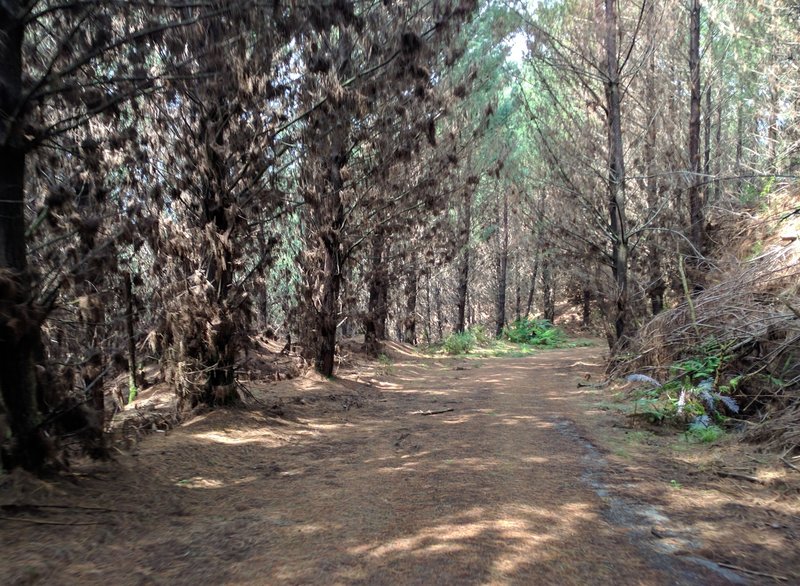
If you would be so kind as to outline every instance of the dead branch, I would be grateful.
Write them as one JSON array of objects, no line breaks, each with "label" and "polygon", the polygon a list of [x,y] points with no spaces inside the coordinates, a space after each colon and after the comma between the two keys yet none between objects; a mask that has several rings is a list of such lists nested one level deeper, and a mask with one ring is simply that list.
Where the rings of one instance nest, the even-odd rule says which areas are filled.
[{"label": "dead branch", "polygon": [[413,415],[421,415],[426,416],[440,414],[454,411],[454,408],[447,408],[447,409],[423,411],[423,410],[418,411],[414,411],[409,414]]}]

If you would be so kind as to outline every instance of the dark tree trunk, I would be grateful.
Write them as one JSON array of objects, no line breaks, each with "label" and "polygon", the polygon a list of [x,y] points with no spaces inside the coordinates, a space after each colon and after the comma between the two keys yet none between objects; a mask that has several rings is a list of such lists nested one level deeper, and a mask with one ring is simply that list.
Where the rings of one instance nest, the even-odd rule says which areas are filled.
[{"label": "dark tree trunk", "polygon": [[467,189],[465,193],[462,212],[461,240],[460,244],[461,254],[461,261],[458,272],[457,297],[457,320],[455,326],[455,332],[463,332],[465,329],[465,317],[469,277],[470,257],[471,212],[471,207],[472,199],[471,192]]},{"label": "dark tree trunk", "polygon": [[379,292],[379,297],[377,310],[376,327],[376,333],[378,340],[384,341],[388,339],[387,329],[388,311],[388,278],[384,278],[381,284],[382,286]]},{"label": "dark tree trunk", "polygon": [[[649,239],[650,247],[647,262],[648,277],[649,281],[647,289],[654,315],[660,312],[663,307],[663,298],[666,288],[662,273],[662,253],[661,238],[658,228],[662,226],[663,222],[661,206],[661,184],[657,173],[656,156],[656,151],[658,131],[657,126],[658,99],[656,93],[655,81],[656,77],[655,55],[652,51],[648,59],[648,67],[645,83],[646,106],[648,115],[648,126],[645,138],[644,151],[646,174],[646,191],[651,224],[655,229]],[[648,14],[648,28],[654,35],[656,25],[654,15],[655,7],[651,5]]]},{"label": "dark tree trunk", "polygon": [[691,0],[690,5],[689,42],[690,92],[689,148],[689,160],[692,177],[692,184],[689,190],[690,239],[694,250],[690,251],[695,260],[693,264],[697,265],[704,251],[704,244],[705,238],[703,197],[701,187],[701,174],[702,170],[700,149],[701,119],[701,99],[700,48],[700,31],[701,11],[700,0]]},{"label": "dark tree trunk", "polygon": [[130,271],[125,271],[123,276],[124,280],[125,326],[126,324],[127,352],[127,357],[129,376],[129,398],[137,394],[140,387],[137,365],[135,331],[135,307],[131,276]]},{"label": "dark tree trunk", "polygon": [[591,325],[591,310],[592,292],[588,289],[583,289],[582,310],[582,327],[587,328]]},{"label": "dark tree trunk", "polygon": [[441,292],[440,287],[437,285],[434,290],[434,296],[436,309],[437,325],[438,340],[442,340],[444,337],[444,323],[442,307]]},{"label": "dark tree trunk", "polygon": [[710,83],[706,88],[705,94],[706,100],[705,112],[703,116],[703,136],[704,143],[703,162],[703,176],[702,181],[703,185],[704,201],[708,202],[708,196],[710,189],[711,149],[712,111],[712,89]]},{"label": "dark tree trunk", "polygon": [[222,405],[235,403],[239,399],[235,383],[235,363],[237,350],[235,340],[236,327],[229,310],[225,305],[233,280],[234,261],[232,248],[233,230],[230,208],[233,202],[227,189],[227,178],[228,170],[221,155],[224,145],[225,128],[228,124],[229,114],[222,105],[217,105],[208,111],[199,135],[205,146],[205,157],[208,163],[208,174],[204,180],[202,206],[204,227],[214,240],[213,244],[207,247],[205,260],[206,278],[213,291],[214,312],[216,316],[212,335],[202,346],[202,355],[197,357],[206,370],[206,379],[201,392],[191,394],[191,404]]},{"label": "dark tree trunk", "polygon": [[337,306],[336,302],[338,298],[341,284],[339,271],[338,238],[330,237],[325,239],[324,246],[324,262],[323,293],[319,317],[320,323],[320,341],[316,364],[316,369],[325,376],[332,376],[334,368],[336,337],[336,312]]},{"label": "dark tree trunk", "polygon": [[519,266],[519,255],[516,255],[514,260],[515,272],[515,318],[518,323],[521,319],[521,288]]},{"label": "dark tree trunk", "polygon": [[425,300],[426,312],[425,314],[426,318],[424,335],[426,345],[431,343],[432,320],[431,305],[431,292],[430,273],[428,273],[425,280],[426,284],[425,291]]},{"label": "dark tree trunk", "polygon": [[620,75],[617,53],[617,42],[618,26],[616,8],[616,0],[605,0],[604,42],[606,66],[604,85],[607,105],[608,193],[612,256],[612,271],[616,285],[616,308],[614,320],[616,343],[623,346],[630,320],[629,315],[630,309],[628,299],[628,259],[629,255],[626,214],[626,181],[621,119],[621,98]]},{"label": "dark tree trunk", "polygon": [[382,230],[377,229],[371,239],[371,244],[369,278],[369,295],[367,312],[364,323],[365,333],[365,349],[368,354],[376,357],[380,352],[380,340],[386,340],[385,327],[387,310],[386,305],[386,269],[384,260],[385,236]]},{"label": "dark tree trunk", "polygon": [[509,238],[508,229],[508,195],[506,190],[504,190],[503,197],[502,218],[499,218],[502,225],[502,239],[497,260],[497,278],[496,317],[496,337],[500,336],[506,323],[506,302],[507,280],[508,250],[508,242]]},{"label": "dark tree trunk", "polygon": [[531,276],[531,283],[527,300],[526,307],[526,317],[530,315],[533,307],[533,302],[535,294],[540,262],[540,254],[538,251],[535,256],[533,270]]},{"label": "dark tree trunk", "polygon": [[736,139],[735,162],[734,164],[738,187],[741,193],[742,181],[742,172],[744,143],[744,109],[740,102],[737,109],[737,122]]},{"label": "dark tree trunk", "polygon": [[553,279],[551,263],[549,259],[545,257],[542,262],[542,291],[543,313],[543,318],[553,323],[555,320],[555,288],[553,283]]},{"label": "dark tree trunk", "polygon": [[722,167],[721,165],[722,159],[721,155],[722,131],[722,105],[721,103],[717,109],[717,118],[715,138],[715,151],[714,176],[715,176],[714,183],[712,202],[718,202],[721,195],[721,183],[719,179],[721,174]]},{"label": "dark tree trunk", "polygon": [[[103,275],[92,272],[81,279],[77,287],[81,293],[79,307],[79,321],[83,324],[84,334],[83,346],[87,351],[86,359],[81,369],[87,403],[93,410],[92,429],[87,431],[87,436],[91,437],[91,451],[94,457],[106,457],[107,453],[104,444],[105,412],[104,375],[106,371],[103,365],[105,361],[102,346],[102,326],[105,321],[105,303],[98,291],[102,285]],[[81,233],[79,237],[79,250],[81,257],[88,259],[97,244],[93,233]],[[90,200],[88,187],[78,193],[75,202],[80,215],[91,215],[94,202]]]},{"label": "dark tree trunk", "polygon": [[416,315],[416,310],[418,290],[418,282],[416,262],[410,262],[406,272],[406,279],[404,292],[405,294],[405,312],[403,338],[404,343],[417,344],[416,333],[416,326],[417,320]]},{"label": "dark tree trunk", "polygon": [[[329,166],[329,192],[324,199],[322,216],[327,227],[321,236],[324,257],[323,264],[323,292],[320,310],[318,315],[319,343],[315,368],[325,376],[332,376],[334,369],[337,321],[337,310],[341,285],[340,233],[344,223],[344,207],[341,200],[341,192],[343,185],[341,171],[347,159],[343,136],[337,136],[334,140]],[[337,129],[336,133],[341,133],[342,129]]]},{"label": "dark tree trunk", "polygon": [[0,2],[0,89],[0,157],[0,269],[3,273],[0,302],[0,393],[9,428],[14,439],[9,461],[3,461],[4,466],[18,465],[31,470],[41,469],[48,455],[47,443],[40,427],[41,419],[36,372],[36,356],[41,348],[40,324],[30,306],[30,282],[27,270],[24,207],[24,179],[26,156],[20,133],[20,121],[16,119],[21,92],[23,24],[19,16],[23,14],[19,1]]}]

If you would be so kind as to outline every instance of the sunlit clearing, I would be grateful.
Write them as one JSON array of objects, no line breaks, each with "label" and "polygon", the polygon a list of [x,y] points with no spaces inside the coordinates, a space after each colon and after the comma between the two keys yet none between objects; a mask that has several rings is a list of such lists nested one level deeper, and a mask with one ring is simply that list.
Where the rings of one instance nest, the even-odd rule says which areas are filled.
[{"label": "sunlit clearing", "polygon": [[193,434],[193,437],[204,440],[227,445],[237,445],[253,443],[260,443],[266,446],[275,447],[282,445],[284,443],[279,438],[268,435],[262,430],[243,431],[239,430],[234,433],[218,432],[205,432]]},{"label": "sunlit clearing", "polygon": [[215,489],[251,483],[258,479],[255,475],[245,477],[234,480],[227,480],[223,482],[217,479],[211,479],[198,476],[192,478],[179,480],[175,484],[181,488],[202,489]]}]

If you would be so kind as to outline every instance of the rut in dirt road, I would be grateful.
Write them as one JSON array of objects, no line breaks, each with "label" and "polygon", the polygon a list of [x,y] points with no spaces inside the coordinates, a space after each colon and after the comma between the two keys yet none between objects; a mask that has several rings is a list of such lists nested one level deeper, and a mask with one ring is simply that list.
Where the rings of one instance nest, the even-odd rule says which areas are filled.
[{"label": "rut in dirt road", "polygon": [[[548,351],[529,358],[478,360],[399,360],[363,402],[328,411],[313,419],[266,425],[264,420],[238,411],[214,412],[174,431],[170,436],[146,440],[124,483],[139,479],[127,505],[141,512],[151,507],[164,513],[151,516],[119,515],[115,531],[74,526],[61,536],[63,558],[46,568],[64,584],[277,584],[726,584],[737,579],[653,550],[634,529],[609,514],[609,503],[597,485],[604,473],[600,456],[576,431],[586,412],[585,397],[575,383],[584,372],[599,372],[599,349]],[[76,552],[68,550],[70,537],[77,543],[94,545]],[[109,492],[108,479],[97,491]]]}]

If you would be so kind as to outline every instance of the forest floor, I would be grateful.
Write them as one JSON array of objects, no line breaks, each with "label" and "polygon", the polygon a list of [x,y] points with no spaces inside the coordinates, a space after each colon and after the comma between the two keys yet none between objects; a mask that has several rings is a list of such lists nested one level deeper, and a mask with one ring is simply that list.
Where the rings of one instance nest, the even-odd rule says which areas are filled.
[{"label": "forest floor", "polygon": [[631,420],[608,406],[608,390],[577,386],[577,382],[602,380],[602,347],[548,350],[523,358],[426,358],[395,344],[388,360],[347,370],[334,381],[307,375],[294,380],[250,385],[256,397],[269,406],[219,410],[200,415],[167,432],[151,434],[110,462],[80,466],[67,478],[38,480],[18,472],[0,479],[0,584],[92,585],[163,584],[720,584],[800,583],[800,500],[791,473],[774,471],[767,456],[732,442],[713,447],[688,443],[673,431],[667,434],[630,426]]}]

